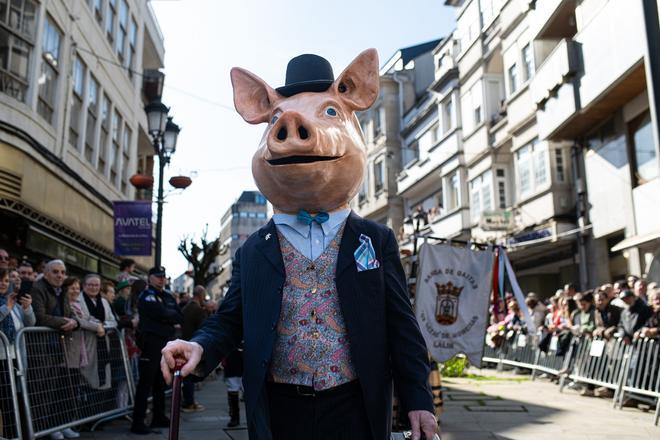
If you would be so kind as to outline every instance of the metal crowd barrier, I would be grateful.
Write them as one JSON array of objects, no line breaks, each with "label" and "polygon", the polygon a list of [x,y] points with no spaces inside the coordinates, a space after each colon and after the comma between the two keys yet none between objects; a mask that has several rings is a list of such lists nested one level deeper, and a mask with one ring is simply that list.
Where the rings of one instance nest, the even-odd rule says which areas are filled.
[{"label": "metal crowd barrier", "polygon": [[615,398],[615,406],[621,408],[623,404],[626,393],[658,399],[657,400],[653,423],[657,425],[660,418],[660,340],[654,339],[645,339],[643,340],[637,340],[625,359],[626,366],[623,368],[623,372],[619,385],[619,391]]},{"label": "metal crowd barrier", "polygon": [[27,431],[24,437],[31,439],[49,434],[66,428],[125,415],[131,410],[133,404],[134,388],[124,340],[123,333],[115,328],[106,329],[106,336],[99,338],[89,331],[82,334],[66,334],[44,327],[30,327],[21,329],[17,335],[18,369]]},{"label": "metal crowd barrier", "polygon": [[539,370],[560,378],[560,392],[564,387],[567,380],[611,389],[613,393],[613,404],[620,409],[625,398],[631,395],[637,398],[646,398],[655,405],[654,425],[658,424],[660,417],[660,341],[652,339],[637,340],[633,345],[626,345],[622,339],[615,339],[607,341],[598,338],[582,337],[574,337],[565,356],[558,355],[556,344],[552,344],[546,353],[540,350],[535,340],[521,332],[508,333],[501,346],[494,348],[486,344],[482,361],[496,364],[499,370],[505,365],[523,368],[531,370],[533,380]]},{"label": "metal crowd barrier", "polygon": [[18,404],[15,380],[15,369],[14,365],[15,357],[13,348],[6,336],[0,331],[0,439],[7,440],[19,440],[23,438],[20,421],[17,409],[19,408]]}]

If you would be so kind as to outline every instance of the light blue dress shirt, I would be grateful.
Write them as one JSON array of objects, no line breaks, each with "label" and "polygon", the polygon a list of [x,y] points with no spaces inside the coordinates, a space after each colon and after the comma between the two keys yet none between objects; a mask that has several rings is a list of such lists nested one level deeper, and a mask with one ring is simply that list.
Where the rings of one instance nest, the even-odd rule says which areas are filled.
[{"label": "light blue dress shirt", "polygon": [[281,213],[274,213],[273,220],[279,232],[300,252],[308,258],[313,261],[320,256],[336,235],[352,210],[349,209],[342,210],[329,213],[329,219],[320,225],[313,221],[309,226],[298,220],[297,215]]}]

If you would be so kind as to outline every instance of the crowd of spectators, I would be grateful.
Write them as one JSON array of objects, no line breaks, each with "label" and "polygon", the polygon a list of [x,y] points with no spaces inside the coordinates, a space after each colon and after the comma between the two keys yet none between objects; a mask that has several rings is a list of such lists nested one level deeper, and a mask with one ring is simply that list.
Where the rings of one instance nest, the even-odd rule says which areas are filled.
[{"label": "crowd of spectators", "polygon": [[[553,296],[544,301],[535,293],[529,292],[526,296],[524,304],[533,323],[534,333],[533,343],[536,343],[541,351],[546,352],[551,349],[559,356],[565,355],[569,350],[570,344],[576,337],[585,336],[608,340],[619,338],[628,345],[645,338],[660,338],[660,287],[655,283],[648,283],[646,279],[631,275],[613,283],[608,283],[581,292],[575,284],[566,284],[563,289],[558,289]],[[512,293],[506,293],[505,298],[496,306],[491,306],[491,321],[488,329],[487,343],[496,348],[502,345],[507,339],[530,330],[525,321],[525,315]],[[611,396],[611,391],[604,388],[595,389],[589,386],[582,389],[580,394],[607,397]]]},{"label": "crowd of spectators", "polygon": [[[106,334],[112,329],[122,329],[131,372],[137,382],[139,355],[138,333],[140,318],[138,308],[138,299],[148,286],[147,282],[135,273],[135,261],[128,259],[121,261],[119,274],[113,281],[93,272],[80,277],[68,276],[65,262],[57,259],[33,265],[29,261],[11,257],[4,249],[0,249],[0,330],[8,340],[11,362],[16,362],[16,336],[23,327],[40,326],[52,328],[62,334],[66,374],[75,399],[98,397],[93,393],[112,388],[111,407],[125,407],[129,400],[126,376],[116,373],[123,370],[123,364],[117,365],[117,355],[112,353]],[[217,307],[213,301],[208,301],[204,287],[198,287],[194,299],[184,293],[171,293],[182,310],[187,303],[191,323],[184,322],[184,329],[188,332],[197,328],[203,319]],[[0,396],[0,437],[11,438],[16,436],[15,426],[8,422],[13,416],[14,409],[11,405],[11,399]],[[80,435],[71,428],[50,434],[51,439],[76,438]],[[196,404],[188,383],[186,393],[188,410],[204,410],[203,406]],[[52,364],[52,381],[57,383],[58,369],[63,367],[61,362]],[[0,368],[0,381],[6,385],[9,372],[7,368]],[[44,407],[55,413],[58,409],[49,407],[53,402],[42,402]],[[3,361],[4,351],[0,349],[0,365],[7,365],[7,360]],[[181,327],[176,335],[181,338]],[[98,406],[97,411],[108,409]]]}]

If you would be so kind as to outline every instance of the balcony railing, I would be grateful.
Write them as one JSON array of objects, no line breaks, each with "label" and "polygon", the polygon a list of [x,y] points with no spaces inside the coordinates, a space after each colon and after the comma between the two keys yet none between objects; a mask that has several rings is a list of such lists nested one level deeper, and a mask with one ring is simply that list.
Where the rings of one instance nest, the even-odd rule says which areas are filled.
[{"label": "balcony railing", "polygon": [[538,68],[530,87],[533,100],[538,105],[543,105],[556,91],[569,78],[577,73],[579,68],[578,48],[574,40],[564,39],[557,45],[546,59]]}]

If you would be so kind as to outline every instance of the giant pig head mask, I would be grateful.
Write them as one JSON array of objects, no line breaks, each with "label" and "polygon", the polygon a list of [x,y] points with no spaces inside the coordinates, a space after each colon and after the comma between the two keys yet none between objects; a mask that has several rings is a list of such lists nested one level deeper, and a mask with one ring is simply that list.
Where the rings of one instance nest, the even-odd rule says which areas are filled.
[{"label": "giant pig head mask", "polygon": [[[259,147],[252,160],[252,172],[258,188],[279,212],[296,213],[303,208],[311,213],[328,212],[345,207],[356,194],[362,181],[366,162],[364,139],[355,112],[368,109],[378,96],[379,84],[378,57],[375,49],[369,49],[360,54],[335,80],[300,82],[302,89],[319,91],[298,91],[284,88],[273,89],[257,76],[241,68],[233,68],[231,72],[235,106],[239,114],[250,124],[268,123]],[[290,73],[287,69],[287,84]]]}]

